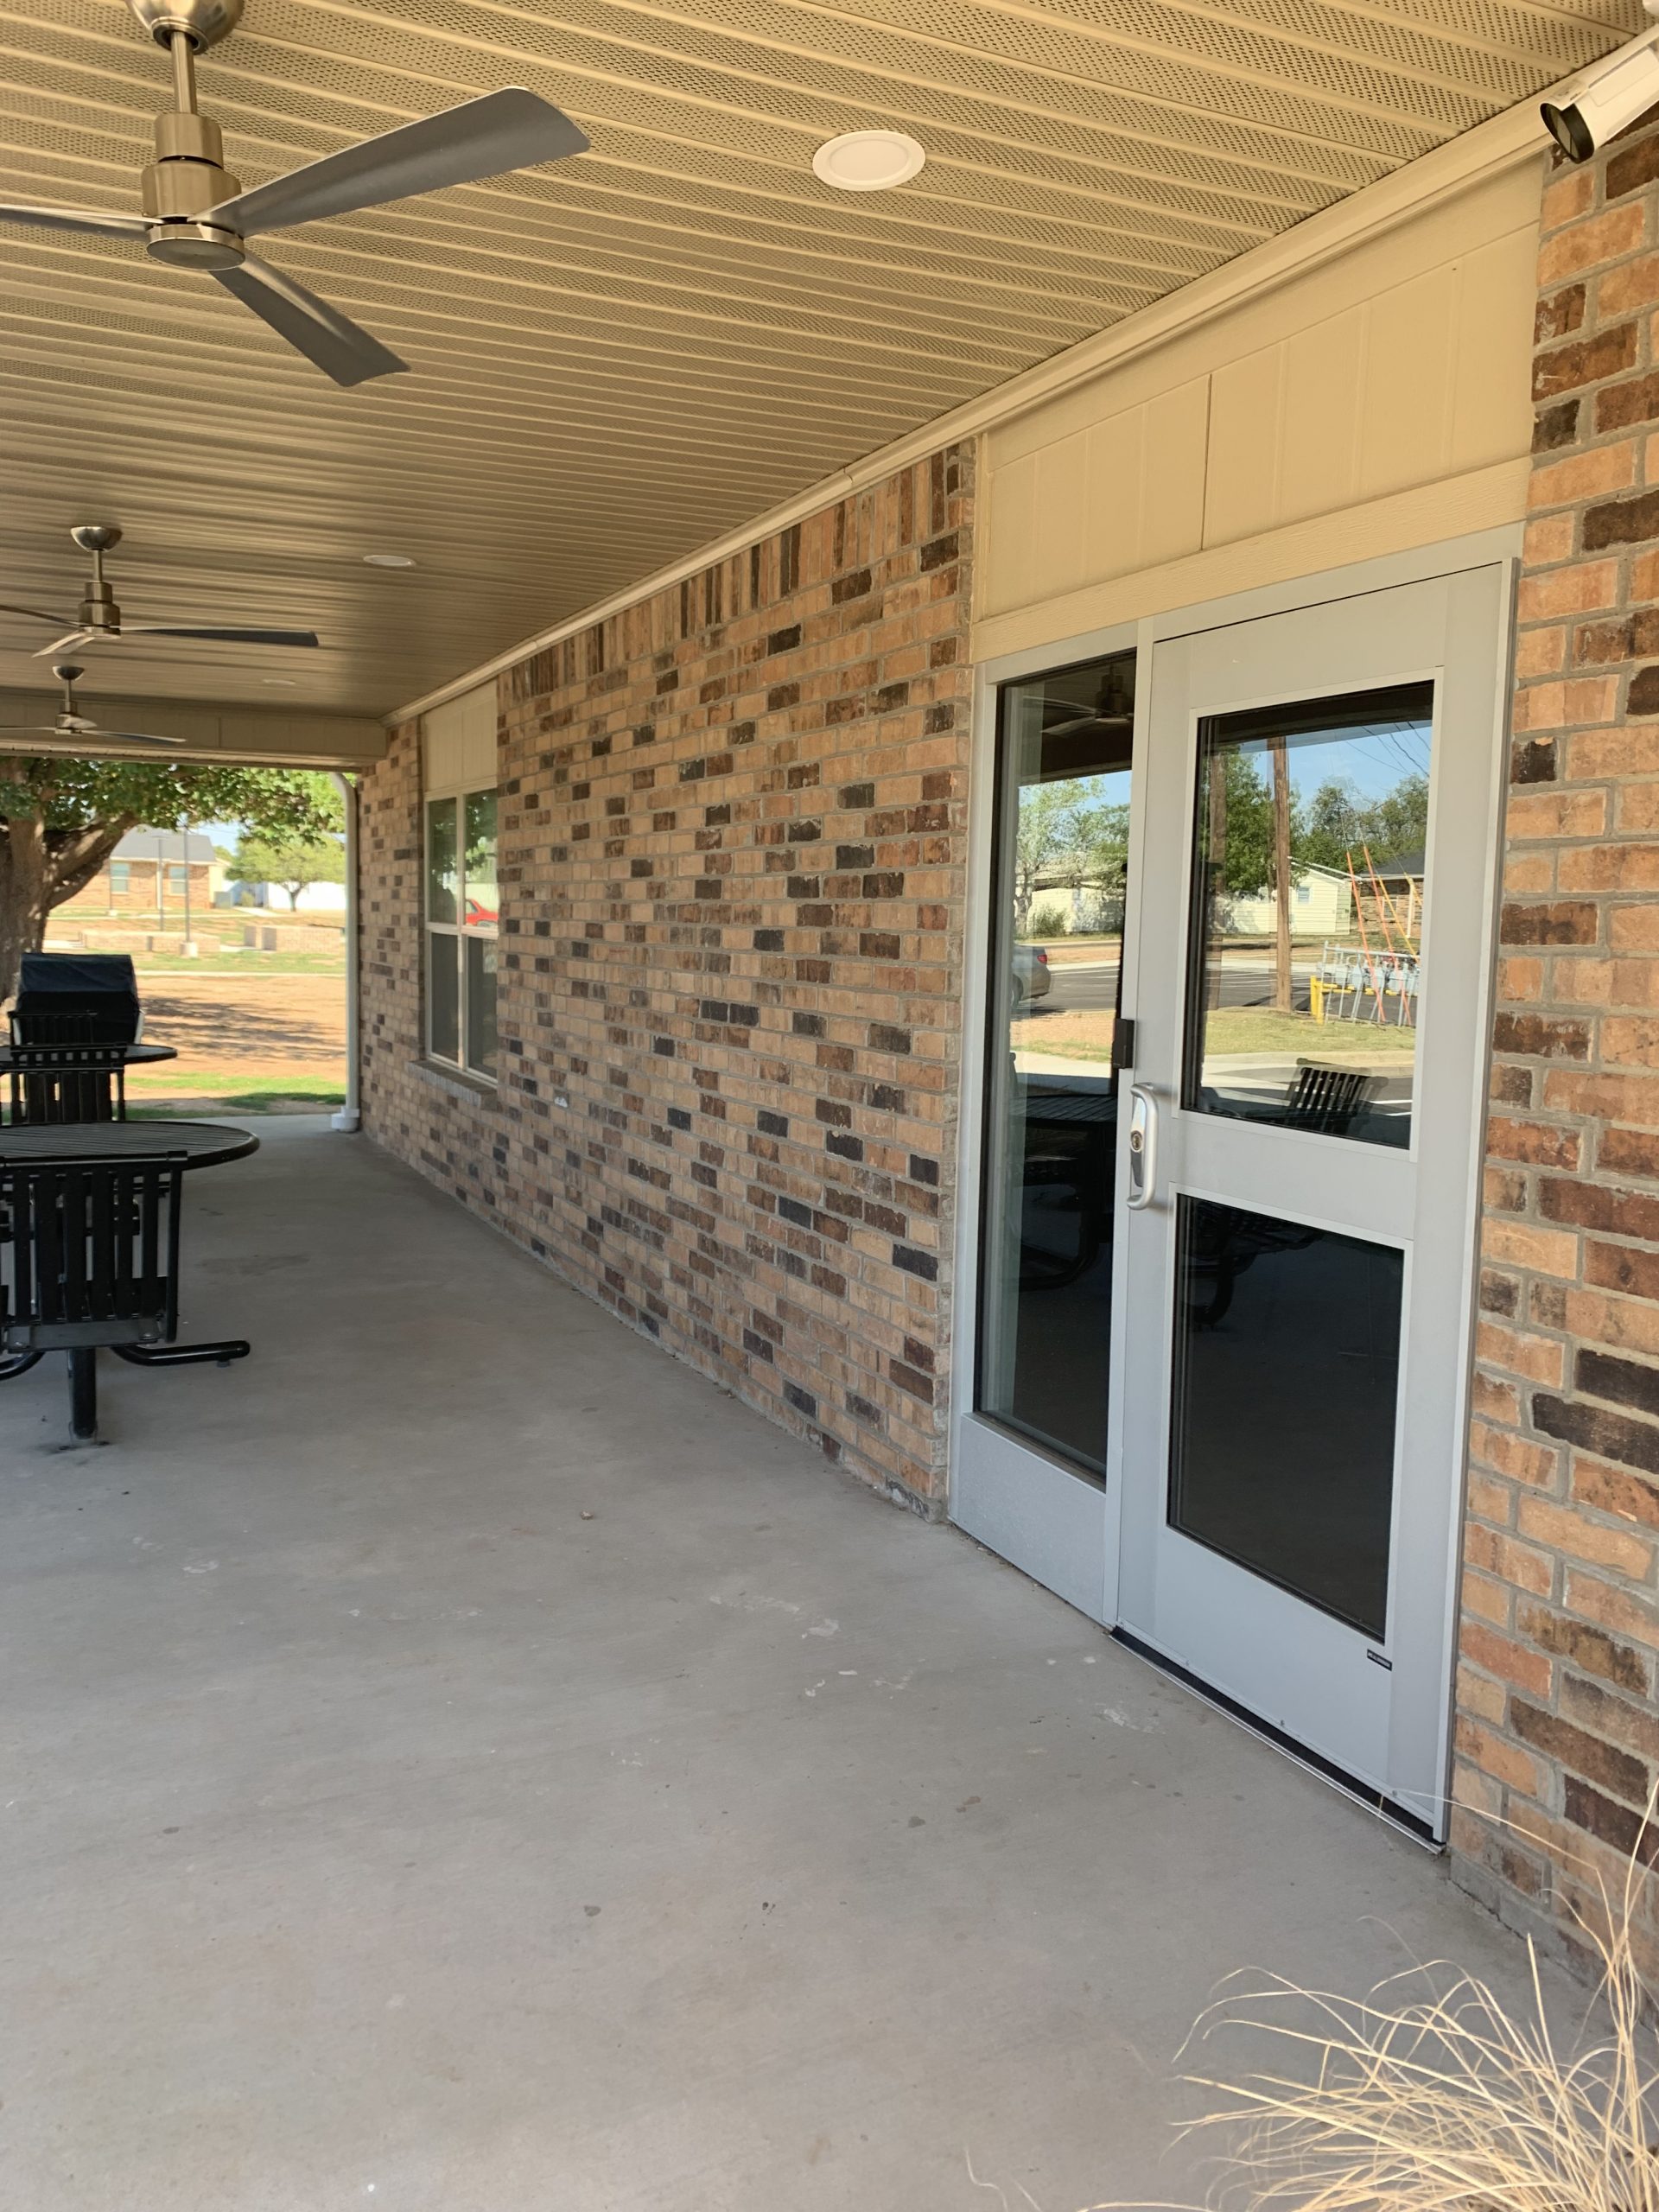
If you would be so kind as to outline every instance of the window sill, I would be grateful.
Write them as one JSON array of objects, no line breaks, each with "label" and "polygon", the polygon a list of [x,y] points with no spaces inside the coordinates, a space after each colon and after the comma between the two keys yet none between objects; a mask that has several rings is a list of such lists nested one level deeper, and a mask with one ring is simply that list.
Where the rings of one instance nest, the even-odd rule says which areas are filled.
[{"label": "window sill", "polygon": [[416,1058],[408,1064],[411,1074],[457,1100],[469,1103],[495,1104],[499,1093],[496,1083],[429,1058]]}]

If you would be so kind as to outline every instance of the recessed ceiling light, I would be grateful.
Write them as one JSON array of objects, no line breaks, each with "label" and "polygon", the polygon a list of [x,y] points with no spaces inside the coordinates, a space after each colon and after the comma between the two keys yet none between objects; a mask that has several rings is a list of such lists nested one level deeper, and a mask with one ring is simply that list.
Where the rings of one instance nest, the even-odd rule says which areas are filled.
[{"label": "recessed ceiling light", "polygon": [[902,132],[881,130],[847,133],[823,143],[813,156],[812,168],[820,180],[839,189],[858,192],[883,190],[905,183],[921,171],[926,158],[925,149],[916,139]]},{"label": "recessed ceiling light", "polygon": [[391,553],[370,553],[362,556],[365,564],[387,569],[411,569],[417,565],[411,556]]}]

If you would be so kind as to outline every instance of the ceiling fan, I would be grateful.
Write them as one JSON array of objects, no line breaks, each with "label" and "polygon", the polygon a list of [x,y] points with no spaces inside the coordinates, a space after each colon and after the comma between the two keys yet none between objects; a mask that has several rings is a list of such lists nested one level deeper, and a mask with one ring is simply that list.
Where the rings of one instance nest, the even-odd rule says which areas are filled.
[{"label": "ceiling fan", "polygon": [[0,221],[142,241],[151,256],[170,265],[204,270],[340,385],[350,386],[410,365],[363,329],[293,279],[246,251],[245,240],[259,234],[582,153],[590,142],[564,112],[524,87],[505,87],[342,149],[246,192],[224,168],[219,125],[197,112],[194,57],[227,35],[241,16],[244,0],[128,0],[135,15],[173,60],[175,106],[155,120],[156,161],[142,172],[141,214],[0,203]]},{"label": "ceiling fan", "polygon": [[79,666],[67,663],[55,664],[53,672],[62,686],[62,706],[53,724],[21,727],[0,723],[0,737],[26,736],[49,739],[84,747],[87,743],[114,741],[168,747],[181,746],[186,741],[177,737],[134,732],[105,730],[78,711],[73,687],[84,672]]},{"label": "ceiling fan", "polygon": [[56,629],[68,624],[66,632],[36,652],[35,658],[47,658],[93,641],[111,642],[139,636],[200,639],[289,647],[317,647],[320,639],[308,630],[193,624],[125,624],[104,572],[104,555],[122,540],[122,530],[112,524],[74,526],[70,534],[75,544],[91,556],[92,575],[73,617],[0,601],[0,612],[48,622]]}]

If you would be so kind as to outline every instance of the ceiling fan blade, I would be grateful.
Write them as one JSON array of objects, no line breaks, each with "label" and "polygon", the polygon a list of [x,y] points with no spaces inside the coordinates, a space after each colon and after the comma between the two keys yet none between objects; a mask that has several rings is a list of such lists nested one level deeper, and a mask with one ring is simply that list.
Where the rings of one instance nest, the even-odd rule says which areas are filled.
[{"label": "ceiling fan blade", "polygon": [[60,613],[55,615],[39,609],[14,604],[0,602],[0,614],[19,615],[46,621],[55,626],[65,619]]},{"label": "ceiling fan blade", "polygon": [[168,747],[181,747],[187,741],[178,737],[105,730],[98,728],[67,732],[54,726],[14,726],[0,724],[0,740],[24,737],[54,740],[64,746],[79,746],[104,741],[133,742]]},{"label": "ceiling fan blade", "polygon": [[167,637],[293,647],[317,647],[321,642],[315,633],[308,631],[264,628],[168,625],[124,625],[124,635]]},{"label": "ceiling fan blade", "polygon": [[409,365],[365,331],[300,284],[252,256],[238,266],[212,271],[219,283],[339,385],[350,387],[378,376],[406,371]]},{"label": "ceiling fan blade", "polygon": [[515,86],[499,90],[346,148],[223,203],[213,217],[247,236],[390,202],[448,186],[467,183],[582,152],[591,142],[564,112],[527,89]]},{"label": "ceiling fan blade", "polygon": [[143,217],[106,211],[35,207],[22,204],[0,202],[0,221],[46,229],[144,240],[149,226]]},{"label": "ceiling fan blade", "polygon": [[76,650],[96,637],[113,640],[114,632],[98,632],[84,628],[66,634],[48,645],[37,650],[32,657],[38,658],[50,658],[66,651]]}]

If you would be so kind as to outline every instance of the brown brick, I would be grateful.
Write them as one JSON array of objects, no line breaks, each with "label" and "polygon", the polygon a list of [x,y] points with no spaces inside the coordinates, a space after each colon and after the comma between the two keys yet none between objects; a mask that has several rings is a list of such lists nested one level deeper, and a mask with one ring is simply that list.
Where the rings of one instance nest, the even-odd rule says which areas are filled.
[{"label": "brown brick", "polygon": [[1649,1662],[1639,1651],[1583,1621],[1541,1606],[1525,1606],[1517,1614],[1517,1631],[1541,1652],[1557,1654],[1603,1681],[1645,1695],[1649,1681]]},{"label": "brown brick", "polygon": [[1531,395],[1536,403],[1620,374],[1635,366],[1637,357],[1637,325],[1633,321],[1535,356]]},{"label": "brown brick", "polygon": [[1659,372],[1603,388],[1595,397],[1595,427],[1599,435],[1653,420],[1659,416]]},{"label": "brown brick", "polygon": [[1599,918],[1598,907],[1587,901],[1569,902],[1514,902],[1503,906],[1500,938],[1505,944],[1586,944],[1597,942]]},{"label": "brown brick", "polygon": [[1581,1143],[1577,1131],[1559,1125],[1519,1121],[1494,1115],[1487,1123],[1487,1149],[1489,1155],[1553,1168],[1571,1170],[1578,1166]]},{"label": "brown brick", "polygon": [[1567,1819],[1613,1848],[1624,1858],[1639,1857],[1644,1865],[1652,1866],[1659,1857],[1659,1827],[1645,1827],[1642,1815],[1611,1800],[1574,1776],[1567,1777],[1563,1802]]},{"label": "brown brick", "polygon": [[1588,1026],[1581,1020],[1498,1012],[1493,1023],[1493,1047],[1497,1052],[1557,1058],[1583,1059],[1587,1056],[1589,1039]]},{"label": "brown brick", "polygon": [[1618,544],[1643,543],[1659,537],[1659,491],[1651,491],[1624,499],[1612,501],[1589,509],[1583,518],[1582,541],[1586,550],[1595,550]]},{"label": "brown brick", "polygon": [[1570,1673],[1564,1673],[1560,1694],[1562,1713],[1606,1742],[1618,1744],[1650,1760],[1659,1760],[1659,1716],[1650,1706],[1636,1704],[1612,1694],[1600,1684]]},{"label": "brown brick", "polygon": [[1550,345],[1579,331],[1584,321],[1587,294],[1585,283],[1578,282],[1539,300],[1535,315],[1535,346]]},{"label": "brown brick", "polygon": [[1659,140],[1649,135],[1627,146],[1615,149],[1606,162],[1605,191],[1610,202],[1659,179]]},{"label": "brown brick", "polygon": [[1615,1748],[1581,1728],[1516,1696],[1510,1700],[1510,1726],[1515,1734],[1529,1745],[1547,1754],[1554,1762],[1618,1796],[1639,1804],[1645,1802],[1650,1777],[1645,1763],[1627,1751]]},{"label": "brown brick", "polygon": [[1622,1191],[1609,1185],[1551,1175],[1540,1181],[1539,1211],[1547,1221],[1605,1231],[1620,1236],[1659,1240],[1659,1197]]},{"label": "brown brick", "polygon": [[1600,1172],[1659,1179],[1659,1136],[1651,1132],[1612,1127],[1603,1130],[1597,1143],[1597,1166]]},{"label": "brown brick", "polygon": [[1549,1696],[1554,1670],[1548,1656],[1478,1622],[1465,1622],[1459,1638],[1464,1656],[1471,1662],[1503,1682],[1540,1699]]},{"label": "brown brick", "polygon": [[1586,1506],[1659,1530],[1659,1488],[1638,1474],[1581,1456],[1574,1456],[1571,1482],[1571,1495]]},{"label": "brown brick", "polygon": [[1659,1474],[1659,1427],[1584,1402],[1538,1392],[1532,1400],[1532,1424],[1546,1434],[1570,1443],[1600,1458]]}]

